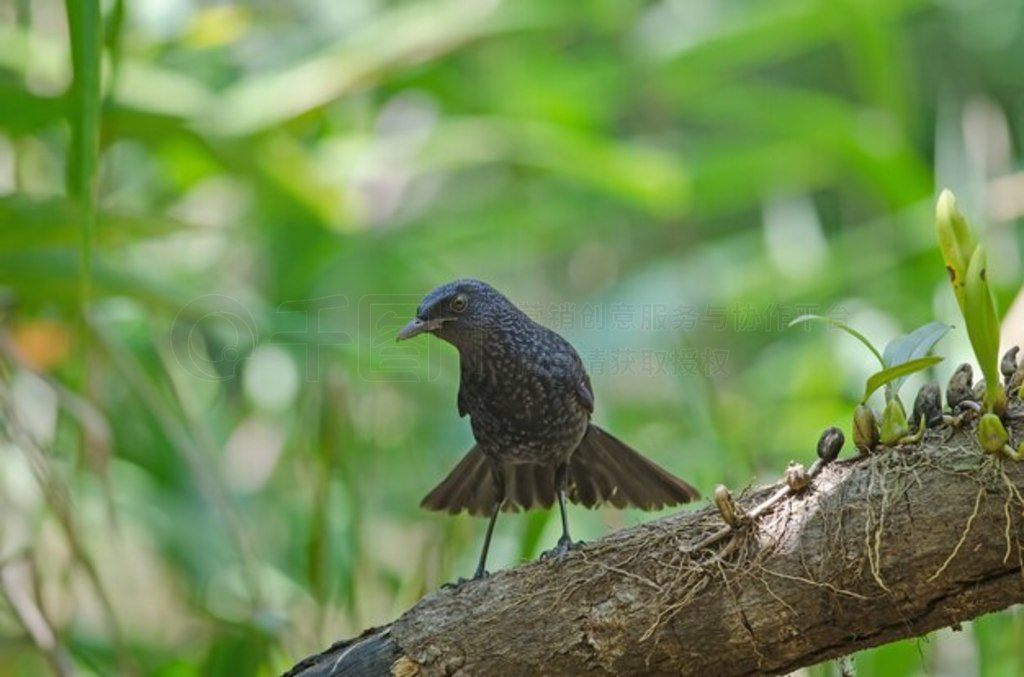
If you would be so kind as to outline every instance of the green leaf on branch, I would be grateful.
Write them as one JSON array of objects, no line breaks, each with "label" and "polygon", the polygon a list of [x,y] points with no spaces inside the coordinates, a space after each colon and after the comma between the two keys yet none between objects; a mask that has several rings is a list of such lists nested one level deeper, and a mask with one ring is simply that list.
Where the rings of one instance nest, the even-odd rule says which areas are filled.
[{"label": "green leaf on branch", "polygon": [[842,322],[829,317],[815,314],[805,314],[796,318],[789,323],[788,327],[791,327],[808,322],[820,322],[837,328],[846,332],[864,344],[878,360],[884,368],[886,365],[882,355],[871,343],[865,336],[848,325]]},{"label": "green leaf on branch", "polygon": [[[950,325],[937,321],[932,321],[907,334],[896,338],[887,345],[883,354],[883,361],[886,367],[890,367],[906,363],[924,357],[941,338],[951,329]],[[908,376],[902,376],[891,381],[892,390],[898,391]]]},{"label": "green leaf on branch", "polygon": [[940,195],[936,209],[936,222],[939,244],[956,298],[962,311],[964,310],[964,288],[968,264],[977,246],[965,219],[959,211],[953,193],[946,188]]},{"label": "green leaf on branch", "polygon": [[898,397],[894,397],[887,402],[883,414],[880,429],[880,442],[885,445],[894,445],[910,433],[905,410]]},{"label": "green leaf on branch", "polygon": [[970,341],[986,383],[985,406],[988,411],[997,406],[1000,410],[1005,409],[1005,396],[1000,379],[999,364],[999,321],[994,302],[987,280],[986,250],[980,245],[975,248],[968,265],[964,288],[964,305],[962,309]]},{"label": "green leaf on branch", "polygon": [[879,388],[897,379],[902,378],[940,363],[944,358],[940,356],[929,356],[911,360],[901,364],[886,368],[874,374],[868,378],[862,402],[866,402],[869,397]]}]

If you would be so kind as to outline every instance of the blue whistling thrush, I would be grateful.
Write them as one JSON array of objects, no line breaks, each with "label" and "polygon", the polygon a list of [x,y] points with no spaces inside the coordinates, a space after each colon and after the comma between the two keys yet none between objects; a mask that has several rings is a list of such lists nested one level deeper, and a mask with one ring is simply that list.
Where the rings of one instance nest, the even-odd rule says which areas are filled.
[{"label": "blue whistling thrush", "polygon": [[562,535],[549,555],[562,556],[572,545],[566,513],[565,499],[590,508],[606,503],[619,508],[630,506],[650,511],[699,499],[698,491],[591,422],[595,399],[590,380],[575,349],[559,334],[535,322],[493,287],[479,280],[465,279],[445,284],[427,294],[417,310],[416,317],[397,334],[400,341],[428,332],[456,347],[460,356],[460,383],[457,404],[460,416],[469,415],[476,444],[437,487],[422,500],[421,507],[456,514],[465,509],[472,515],[491,516],[474,579],[486,575],[485,564],[498,512],[551,507],[557,498],[561,515]]}]

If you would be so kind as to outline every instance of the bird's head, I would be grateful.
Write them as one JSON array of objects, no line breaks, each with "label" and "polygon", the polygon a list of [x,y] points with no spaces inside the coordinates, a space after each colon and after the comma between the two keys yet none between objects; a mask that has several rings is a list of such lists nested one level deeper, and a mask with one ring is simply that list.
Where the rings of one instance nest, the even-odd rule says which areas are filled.
[{"label": "bird's head", "polygon": [[416,315],[397,335],[397,341],[405,340],[423,333],[431,333],[457,347],[469,346],[473,340],[482,337],[503,320],[519,312],[511,302],[491,286],[481,281],[472,279],[462,279],[442,285],[426,295],[417,310]]}]

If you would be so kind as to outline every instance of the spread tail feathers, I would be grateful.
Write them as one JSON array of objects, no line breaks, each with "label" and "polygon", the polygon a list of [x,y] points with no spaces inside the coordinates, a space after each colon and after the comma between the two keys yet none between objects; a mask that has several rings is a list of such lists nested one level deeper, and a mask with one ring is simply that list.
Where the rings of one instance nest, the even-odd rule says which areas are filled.
[{"label": "spread tail feathers", "polygon": [[[478,447],[474,446],[439,485],[432,490],[421,502],[421,508],[455,514],[464,510],[473,515],[488,516],[497,497],[490,463]],[[505,498],[501,509],[506,512],[524,510],[537,507],[550,508],[555,501],[554,468],[542,465],[519,464],[505,468]]]},{"label": "spread tail feathers", "polygon": [[591,508],[606,502],[618,508],[630,506],[650,511],[695,500],[701,496],[695,488],[663,469],[599,427],[591,424],[579,446],[570,458],[569,469],[569,500]]},{"label": "spread tail feathers", "polygon": [[[570,458],[568,472],[568,499],[589,508],[606,503],[618,508],[630,506],[648,510],[654,510],[695,500],[701,496],[697,490],[652,462],[607,432],[591,424],[579,446]],[[464,510],[473,515],[488,516],[498,497],[491,464],[478,447],[474,446],[439,485],[420,502],[422,508],[455,514]],[[552,507],[555,501],[555,468],[549,465],[518,464],[505,466],[505,497],[502,504],[503,512]]]},{"label": "spread tail feathers", "polygon": [[444,511],[455,514],[465,510],[474,515],[489,515],[496,498],[496,492],[489,463],[478,447],[474,445],[470,450],[441,483],[432,490],[421,502],[421,507],[429,510]]}]

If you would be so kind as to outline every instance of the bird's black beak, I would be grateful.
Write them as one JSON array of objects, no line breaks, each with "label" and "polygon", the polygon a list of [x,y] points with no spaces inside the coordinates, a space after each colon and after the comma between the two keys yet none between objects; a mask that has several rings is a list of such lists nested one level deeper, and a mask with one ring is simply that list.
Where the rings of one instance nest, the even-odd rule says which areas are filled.
[{"label": "bird's black beak", "polygon": [[407,324],[396,336],[396,341],[406,340],[414,337],[422,333],[432,332],[440,328],[442,321],[436,319],[426,320],[416,317]]}]

